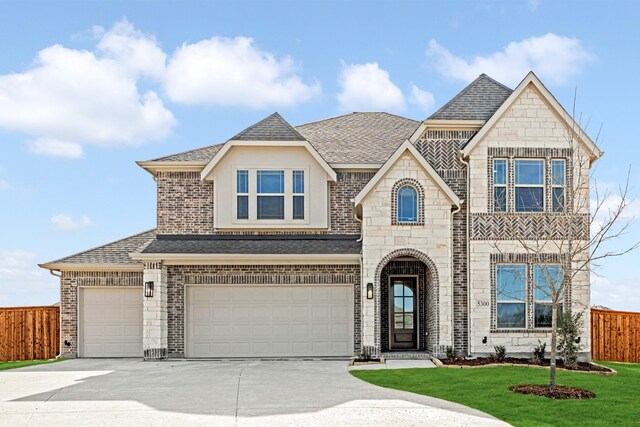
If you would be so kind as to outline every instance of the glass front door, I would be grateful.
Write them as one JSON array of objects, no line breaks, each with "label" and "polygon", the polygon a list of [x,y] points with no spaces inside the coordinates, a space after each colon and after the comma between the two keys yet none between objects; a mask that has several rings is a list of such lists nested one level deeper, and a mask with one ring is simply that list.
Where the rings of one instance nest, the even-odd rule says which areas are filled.
[{"label": "glass front door", "polygon": [[390,347],[392,350],[397,349],[417,349],[417,333],[416,278],[393,278],[390,284],[391,288],[389,293],[390,295],[391,316],[390,323]]}]

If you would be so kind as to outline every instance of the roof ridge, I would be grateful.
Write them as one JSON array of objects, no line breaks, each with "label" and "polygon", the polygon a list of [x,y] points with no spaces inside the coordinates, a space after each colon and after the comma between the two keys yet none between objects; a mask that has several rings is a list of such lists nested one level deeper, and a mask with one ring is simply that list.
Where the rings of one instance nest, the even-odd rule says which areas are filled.
[{"label": "roof ridge", "polygon": [[154,228],[122,238],[100,245],[79,252],[45,263],[46,264],[53,264],[62,262],[66,259],[81,255],[94,250],[98,249],[136,237],[141,236],[148,233],[153,232],[157,230],[157,228]]},{"label": "roof ridge", "polygon": [[284,126],[288,130],[293,133],[295,138],[300,138],[301,141],[307,140],[296,129],[281,116],[277,111],[257,122],[249,126],[228,140],[238,140],[242,138],[244,134],[246,134],[262,125],[269,120],[274,119],[278,121],[280,125]]},{"label": "roof ridge", "polygon": [[500,82],[488,75],[484,73],[482,73],[479,77],[485,76],[484,77],[501,86],[505,89],[509,90],[509,91],[513,92],[514,89],[511,88]]},{"label": "roof ridge", "polygon": [[350,116],[358,114],[382,114],[401,119],[414,121],[420,124],[420,121],[408,117],[400,116],[400,115],[383,111],[353,111],[351,112],[334,116],[318,120],[308,122],[297,125],[295,127],[299,127],[322,122]]},{"label": "roof ridge", "polygon": [[225,142],[221,142],[214,144],[206,146],[196,148],[180,152],[167,155],[153,159],[148,160],[146,160],[150,162],[153,161],[160,161],[165,158],[170,157],[181,155],[197,151],[209,148],[220,145],[225,145],[226,141]]},{"label": "roof ridge", "polygon": [[454,101],[458,99],[464,94],[468,92],[472,86],[474,86],[479,79],[486,75],[482,73],[460,91],[452,98],[439,109],[436,112],[432,113],[430,117],[434,116],[441,112],[451,105]]}]

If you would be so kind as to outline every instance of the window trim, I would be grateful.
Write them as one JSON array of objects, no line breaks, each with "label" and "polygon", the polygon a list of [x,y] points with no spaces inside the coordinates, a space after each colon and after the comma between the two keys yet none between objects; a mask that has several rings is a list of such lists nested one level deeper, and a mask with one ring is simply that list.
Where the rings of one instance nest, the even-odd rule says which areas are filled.
[{"label": "window trim", "polygon": [[[547,212],[547,205],[546,201],[547,191],[546,189],[547,185],[547,165],[546,158],[536,157],[515,157],[513,160],[513,182],[514,186],[513,193],[514,200],[513,205],[514,213],[521,214],[538,214]],[[542,161],[542,184],[517,184],[516,167],[517,162],[522,160],[529,161]],[[542,209],[534,211],[518,211],[517,190],[519,188],[542,188]]]},{"label": "window trim", "polygon": [[[425,222],[425,209],[424,205],[425,201],[425,195],[424,190],[419,181],[413,178],[402,178],[395,182],[391,191],[391,225],[398,226],[422,226]],[[398,215],[399,205],[398,194],[400,189],[407,185],[412,187],[416,191],[417,199],[417,214],[416,221],[406,222],[398,222]]]},{"label": "window trim", "polygon": [[[257,165],[233,165],[232,170],[233,177],[232,184],[232,211],[231,224],[235,226],[257,227],[268,226],[297,226],[310,224],[309,195],[309,184],[310,178],[309,167],[300,165],[283,167],[272,167]],[[257,219],[257,196],[284,196],[284,219]],[[284,171],[284,193],[257,193],[257,171]],[[247,170],[249,177],[249,192],[248,196],[249,212],[248,219],[237,219],[237,170]],[[297,196],[304,196],[304,219],[293,219],[293,171],[303,171],[305,176],[303,186],[304,192]]]}]

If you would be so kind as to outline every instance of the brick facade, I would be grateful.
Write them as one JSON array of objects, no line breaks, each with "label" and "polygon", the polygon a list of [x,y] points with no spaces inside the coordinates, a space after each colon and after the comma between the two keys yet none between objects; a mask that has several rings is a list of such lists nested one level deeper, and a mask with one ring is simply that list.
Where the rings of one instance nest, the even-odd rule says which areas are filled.
[{"label": "brick facade", "polygon": [[79,294],[78,289],[84,287],[142,287],[143,283],[143,272],[84,272],[64,271],[60,280],[61,286],[60,293],[61,323],[60,327],[61,351],[61,356],[68,357],[78,357],[78,304]]},{"label": "brick facade", "polygon": [[202,181],[199,172],[157,172],[157,234],[210,234],[214,232],[213,218],[214,214],[214,201],[213,186],[211,182]]},{"label": "brick facade", "polygon": [[167,311],[168,317],[168,347],[169,357],[185,357],[185,285],[211,285],[222,284],[273,285],[277,284],[296,285],[343,284],[354,285],[354,354],[361,349],[361,313],[360,270],[359,265],[250,265],[186,266],[169,266],[167,279],[168,297]]}]

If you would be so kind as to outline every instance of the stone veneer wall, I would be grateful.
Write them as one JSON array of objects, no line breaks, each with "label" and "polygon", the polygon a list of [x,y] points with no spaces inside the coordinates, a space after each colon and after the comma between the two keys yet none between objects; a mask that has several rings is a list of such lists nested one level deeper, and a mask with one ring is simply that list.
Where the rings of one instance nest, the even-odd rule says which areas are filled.
[{"label": "stone veneer wall", "polygon": [[157,234],[210,234],[214,232],[213,214],[214,210],[214,204],[213,183],[200,180],[200,172],[157,172]]},{"label": "stone veneer wall", "polygon": [[230,284],[268,285],[279,284],[302,285],[331,284],[350,284],[354,286],[354,354],[361,349],[361,305],[360,266],[356,265],[230,265],[211,266],[201,265],[168,266],[168,277],[167,281],[168,293],[168,347],[169,357],[185,357],[184,335],[185,331],[185,285]]},{"label": "stone veneer wall", "polygon": [[[60,292],[61,328],[60,332],[61,346],[61,356],[68,357],[78,357],[78,307],[79,287],[107,287],[111,286],[124,287],[142,287],[143,283],[143,272],[82,272],[64,271],[60,280],[61,284]],[[65,341],[69,342],[71,346],[64,346]]]}]

